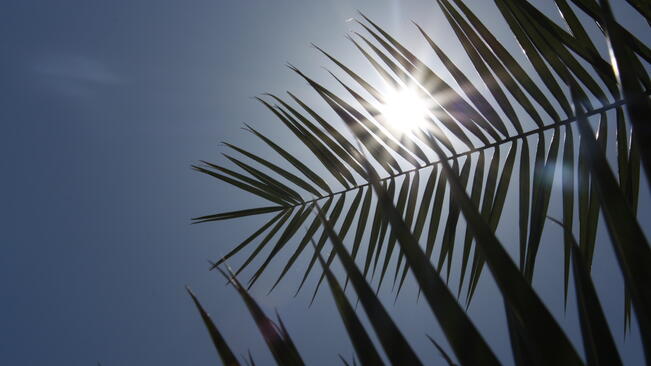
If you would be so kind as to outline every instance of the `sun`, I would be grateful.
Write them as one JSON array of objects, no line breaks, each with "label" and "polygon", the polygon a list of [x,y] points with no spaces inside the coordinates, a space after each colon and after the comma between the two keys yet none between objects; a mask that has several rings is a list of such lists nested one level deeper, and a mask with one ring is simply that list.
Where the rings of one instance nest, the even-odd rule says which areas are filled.
[{"label": "sun", "polygon": [[404,133],[409,133],[419,129],[425,125],[428,111],[428,104],[426,100],[418,95],[412,88],[405,87],[400,89],[391,91],[386,97],[385,102],[380,108],[383,116],[390,126],[395,129]]}]

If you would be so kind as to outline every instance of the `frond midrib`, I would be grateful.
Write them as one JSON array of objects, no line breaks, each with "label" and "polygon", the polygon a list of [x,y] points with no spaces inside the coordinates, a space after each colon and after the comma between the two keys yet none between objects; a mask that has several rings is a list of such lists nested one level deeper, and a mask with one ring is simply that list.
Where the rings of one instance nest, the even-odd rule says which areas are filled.
[{"label": "frond midrib", "polygon": [[[518,140],[553,129],[572,124],[578,119],[574,116],[569,118],[519,134],[513,135],[495,142],[471,149],[464,152],[456,153],[446,157],[444,160],[449,161],[463,157],[482,151],[501,146],[501,145]],[[308,200],[304,200],[295,204],[285,206],[287,209],[310,204],[321,200],[330,198],[369,186],[371,182],[367,182],[362,184]],[[436,165],[441,163],[441,158],[430,162],[421,166],[406,170],[399,173],[379,179],[382,182],[393,179],[419,171]],[[586,111],[585,114],[587,117],[603,113],[626,104],[626,99],[620,99],[614,102],[598,108]],[[645,96],[651,96],[651,90],[647,90],[642,94]]]}]

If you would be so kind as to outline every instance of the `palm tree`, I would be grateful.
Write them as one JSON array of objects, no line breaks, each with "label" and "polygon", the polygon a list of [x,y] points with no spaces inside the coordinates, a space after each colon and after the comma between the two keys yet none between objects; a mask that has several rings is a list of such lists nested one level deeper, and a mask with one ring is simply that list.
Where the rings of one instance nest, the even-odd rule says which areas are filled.
[{"label": "palm tree", "polygon": [[[312,242],[314,251],[299,287],[299,291],[318,260],[324,269],[313,295],[326,278],[361,364],[380,364],[381,358],[329,268],[338,256],[375,330],[387,359],[393,364],[417,364],[421,363],[376,297],[369,283],[378,268],[378,290],[386,277],[392,257],[398,256],[392,275],[398,294],[410,269],[434,315],[438,319],[458,362],[463,365],[500,364],[456,299],[466,284],[466,305],[470,302],[485,266],[489,269],[503,297],[516,365],[579,365],[584,363],[532,288],[536,260],[546,223],[556,222],[564,229],[564,295],[567,300],[570,267],[573,271],[586,359],[589,365],[621,364],[592,283],[590,273],[600,212],[604,218],[626,287],[626,322],[630,321],[631,303],[639,326],[647,363],[651,365],[651,292],[646,285],[651,279],[651,251],[636,216],[641,166],[651,182],[651,142],[649,92],[651,84],[644,64],[651,62],[651,49],[615,20],[607,1],[579,0],[554,0],[568,28],[563,28],[525,0],[494,0],[535,73],[529,74],[461,0],[436,1],[467,54],[478,78],[459,68],[418,24],[418,30],[457,84],[457,89],[363,13],[359,22],[367,35],[356,33],[351,41],[392,90],[388,93],[378,89],[333,56],[315,46],[353,82],[354,86],[331,74],[355,101],[357,107],[291,65],[292,69],[310,85],[349,129],[343,132],[291,92],[286,99],[270,94],[258,98],[317,160],[309,165],[251,126],[246,128],[276,153],[281,163],[226,142],[240,157],[226,156],[238,170],[207,162],[193,168],[269,201],[272,205],[198,217],[194,222],[206,222],[273,213],[271,219],[213,264],[214,269],[260,238],[251,254],[238,269],[226,275],[242,295],[279,364],[303,364],[282,322],[278,325],[265,316],[236,277],[271,242],[274,246],[246,285],[253,285],[294,236],[299,238],[272,290]],[[514,262],[495,235],[510,191],[518,193],[517,258]],[[610,59],[605,58],[573,9],[577,8],[598,24],[610,48]],[[223,338],[192,294],[225,364],[238,364]],[[458,289],[447,288],[453,254],[461,242],[462,259]],[[626,0],[646,21],[651,23],[651,7],[644,1]],[[559,220],[547,217],[551,199],[560,199],[563,215]],[[562,196],[551,197],[555,175],[561,175]],[[606,152],[608,144],[615,144],[614,174]],[[465,238],[456,238],[457,226],[465,220]],[[608,136],[607,122],[615,123],[615,136]],[[331,242],[334,250],[324,259],[326,242]],[[598,118],[596,137],[589,120]],[[349,249],[342,243],[348,235],[352,238]],[[435,343],[451,365],[453,360]],[[431,262],[438,241],[438,257]]]}]

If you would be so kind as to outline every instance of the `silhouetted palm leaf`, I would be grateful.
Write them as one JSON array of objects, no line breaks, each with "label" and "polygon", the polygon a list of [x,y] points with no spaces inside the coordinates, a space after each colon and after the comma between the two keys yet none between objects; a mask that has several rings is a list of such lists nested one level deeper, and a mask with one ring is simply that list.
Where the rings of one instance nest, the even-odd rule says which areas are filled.
[{"label": "silhouetted palm leaf", "polygon": [[240,365],[230,348],[209,315],[204,309],[192,291],[188,287],[187,290],[200,314],[205,325],[208,330],[214,345],[221,359],[224,366],[238,366]]},{"label": "silhouetted palm leaf", "polygon": [[[594,147],[605,153],[608,143],[617,145],[612,186],[618,189],[633,221],[636,213],[641,161],[648,178],[651,160],[650,136],[647,118],[651,113],[647,67],[651,59],[651,49],[616,21],[603,1],[601,6],[592,0],[555,1],[565,23],[565,28],[526,1],[494,0],[497,7],[530,65],[524,65],[510,53],[506,40],[498,40],[462,0],[436,0],[439,7],[473,66],[464,71],[429,34],[430,30],[416,24],[417,30],[458,86],[450,85],[445,78],[364,14],[358,22],[364,31],[349,38],[386,84],[397,90],[408,88],[428,103],[424,126],[408,133],[396,127],[383,111],[390,97],[322,48],[317,47],[348,79],[331,74],[345,92],[342,96],[290,65],[335,113],[335,121],[319,114],[299,97],[288,92],[289,98],[268,94],[257,98],[305,148],[306,156],[296,156],[255,128],[246,127],[274,153],[265,155],[226,143],[237,156],[225,155],[235,169],[207,162],[193,168],[266,200],[274,205],[198,217],[195,223],[274,213],[274,217],[215,263],[220,264],[248,246],[255,246],[236,273],[245,269],[270,241],[276,244],[253,274],[249,287],[263,275],[271,261],[283,253],[288,258],[272,290],[297,261],[311,239],[316,238],[316,249],[304,272],[298,291],[304,286],[329,237],[320,219],[307,220],[313,204],[318,203],[339,237],[352,236],[351,258],[363,264],[362,275],[372,281],[378,267],[376,285],[379,290],[388,272],[392,273],[394,288],[399,294],[409,268],[394,226],[382,211],[382,202],[371,194],[370,179],[361,150],[367,150],[369,165],[382,171],[383,177],[378,178],[428,260],[436,250],[435,267],[450,279],[455,248],[461,255],[459,294],[466,285],[466,300],[469,305],[488,259],[477,245],[477,233],[466,215],[461,216],[461,207],[450,186],[451,172],[440,168],[449,164],[463,192],[470,192],[469,202],[493,234],[499,228],[510,188],[517,191],[518,217],[507,220],[518,223],[512,241],[518,243],[519,269],[531,284],[551,201],[562,202],[565,246],[562,264],[567,299],[574,217],[578,218],[578,240],[588,271],[592,264],[600,212],[608,219],[601,179],[593,172]],[[588,35],[577,9],[598,23],[610,42],[613,58],[609,59],[597,48],[598,37]],[[574,104],[586,118],[599,115],[595,147],[585,130],[575,137],[572,130],[577,121]],[[646,280],[646,271],[641,278],[626,274],[626,286],[636,307],[649,305],[634,278]],[[644,2],[628,1],[647,22],[650,8]],[[555,198],[552,187],[560,169],[562,194]],[[636,269],[636,262],[626,257],[624,271]],[[351,130],[356,141],[340,130],[340,121]],[[457,226],[466,223],[465,235],[457,240]],[[324,262],[328,267],[336,255],[333,251]],[[511,303],[506,313],[520,311]],[[312,297],[325,277],[323,272]],[[388,268],[396,255],[395,269]],[[286,245],[296,238],[298,246]],[[569,93],[570,80],[574,96]]]},{"label": "silhouetted palm leaf", "polygon": [[[279,364],[303,364],[283,324],[277,325],[267,318],[234,276],[245,269],[271,241],[274,246],[248,282],[251,287],[283,251],[288,257],[271,291],[279,284],[311,241],[315,248],[296,293],[303,287],[318,259],[323,270],[311,300],[326,278],[361,364],[381,364],[380,347],[376,349],[329,267],[338,256],[377,336],[382,350],[392,364],[422,364],[371,288],[378,267],[377,290],[390,272],[397,295],[410,271],[440,324],[458,362],[463,365],[500,364],[455,297],[466,285],[466,304],[470,303],[486,264],[503,298],[515,365],[583,365],[583,361],[533,289],[534,271],[552,200],[561,200],[564,248],[564,297],[567,301],[570,266],[574,277],[585,356],[588,365],[621,364],[590,276],[600,213],[604,216],[625,284],[625,320],[631,321],[630,305],[634,308],[647,361],[651,365],[651,250],[636,217],[641,164],[651,178],[651,103],[649,99],[651,84],[646,69],[651,61],[651,49],[615,20],[606,0],[554,0],[567,27],[563,27],[525,0],[495,0],[496,6],[530,65],[523,65],[462,0],[436,0],[473,67],[464,71],[428,33],[432,30],[416,25],[416,29],[457,85],[452,84],[364,14],[358,22],[365,34],[355,32],[349,39],[393,92],[408,89],[426,102],[425,124],[409,132],[400,128],[383,112],[391,97],[323,49],[314,46],[345,74],[346,79],[329,72],[346,93],[339,95],[292,65],[288,66],[306,82],[337,116],[333,123],[291,92],[287,100],[269,93],[257,98],[296,138],[307,155],[294,155],[257,129],[246,127],[275,154],[275,158],[225,143],[238,156],[224,155],[236,168],[205,162],[192,168],[272,203],[273,205],[197,217],[194,222],[217,221],[255,215],[275,214],[261,227],[216,262],[213,269],[248,246],[254,246],[241,266],[229,277],[249,308]],[[514,237],[500,240],[495,236],[511,189],[517,191],[518,216],[505,219],[514,229]],[[196,298],[191,294],[224,362],[237,362]],[[610,59],[598,50],[599,37],[589,35],[581,19],[585,14],[599,25],[611,47]],[[459,287],[453,292],[447,287],[457,243],[462,242]],[[644,1],[626,0],[641,17],[651,25],[651,7]],[[518,244],[517,265],[502,244],[507,240]],[[561,195],[554,197],[552,188],[558,170],[561,177]],[[616,144],[613,170],[606,156],[607,145]],[[430,338],[450,366],[454,361],[440,345]],[[457,240],[458,224],[466,224],[464,240]],[[324,261],[323,251],[329,239],[334,249]],[[599,115],[596,135],[587,119]],[[287,243],[298,237],[300,243],[289,253]],[[574,238],[574,218],[578,218],[578,245]],[[351,134],[340,131],[342,122]],[[350,235],[350,250],[343,244]],[[394,271],[389,267],[396,255]],[[316,207],[317,217],[309,218]]]}]

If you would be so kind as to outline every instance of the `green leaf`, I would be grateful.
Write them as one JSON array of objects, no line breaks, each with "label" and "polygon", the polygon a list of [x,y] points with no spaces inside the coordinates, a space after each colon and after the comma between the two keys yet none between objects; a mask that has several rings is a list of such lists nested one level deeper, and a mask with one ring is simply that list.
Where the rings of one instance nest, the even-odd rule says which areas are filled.
[{"label": "green leaf", "polygon": [[337,168],[339,164],[339,161],[329,154],[329,152],[308,131],[299,126],[297,122],[284,110],[277,106],[273,107],[265,101],[259,98],[256,98],[277,116],[290,131],[305,145],[331,174],[347,189],[350,187],[341,173]]},{"label": "green leaf", "polygon": [[[427,162],[428,158],[420,148],[408,135],[403,133],[399,128],[395,128],[392,123],[388,123],[370,103],[366,102],[362,97],[356,100],[364,105],[363,106],[383,127],[388,129],[409,151],[411,151],[422,160]],[[362,78],[329,54],[316,45],[312,45],[332,61],[345,72],[380,103],[384,104],[386,103],[386,99],[381,93]],[[424,142],[425,138],[419,134],[415,135]],[[360,95],[354,92],[354,96],[358,96]]]},{"label": "green leaf", "polygon": [[341,288],[339,284],[320,254],[317,253],[319,261],[322,267],[334,299],[341,318],[343,321],[350,339],[358,357],[363,365],[384,365],[384,364],[374,345]]},{"label": "green leaf", "polygon": [[519,213],[518,217],[519,223],[519,264],[520,269],[525,269],[526,246],[528,235],[528,230],[530,203],[530,159],[529,148],[527,138],[524,138],[522,148],[520,154],[520,162],[519,166],[520,170],[519,175]]},{"label": "green leaf", "polygon": [[321,194],[314,187],[297,176],[262,158],[256,155],[246,151],[234,145],[224,142],[225,145],[234,150],[269,168],[289,181],[308,192],[320,198]]},{"label": "green leaf", "polygon": [[427,336],[427,337],[430,341],[436,348],[449,366],[456,366],[456,365],[452,360],[451,358],[444,350],[433,338],[428,335]]},{"label": "green leaf", "polygon": [[344,268],[352,283],[373,328],[386,354],[393,365],[404,365],[404,364],[417,366],[422,364],[411,347],[395,324],[358,269],[328,220],[320,209],[318,209],[318,214],[324,226],[324,228]]},{"label": "green leaf", "polygon": [[[417,241],[419,241],[422,234],[429,211],[430,204],[431,205],[438,174],[438,170],[435,165],[430,173],[423,193],[418,211],[416,222],[414,226],[413,234]],[[408,266],[405,265],[403,271],[396,296],[397,298],[405,280],[408,270]]]},{"label": "green leaf", "polygon": [[563,218],[564,232],[564,240],[565,244],[564,249],[564,307],[566,307],[569,281],[569,272],[571,249],[571,244],[573,240],[572,232],[574,207],[574,176],[575,172],[574,165],[574,143],[571,125],[565,127],[565,138],[563,152],[562,179]]},{"label": "green leaf", "polygon": [[[491,160],[483,195],[481,210],[481,214],[486,221],[489,222],[492,210],[497,183],[497,179],[500,166],[500,150],[497,146],[491,158]],[[473,296],[481,275],[484,263],[481,251],[475,250],[474,254],[473,263],[471,270],[466,301],[466,306],[468,306]]]},{"label": "green leaf", "polygon": [[[417,170],[414,175],[411,186],[409,189],[409,193],[406,210],[404,216],[406,225],[411,228],[412,226],[416,208],[419,192],[420,176]],[[404,256],[402,251],[399,251],[399,254],[395,272],[393,282],[393,287],[395,287],[396,282],[398,274],[400,271],[401,266]],[[403,272],[403,279],[406,274],[408,267],[405,265]],[[396,292],[396,299],[399,294],[402,287],[401,284]],[[402,280],[400,283],[402,284]]]},{"label": "green leaf", "polygon": [[221,359],[224,366],[238,366],[240,365],[230,348],[209,315],[205,310],[189,287],[185,287],[187,291],[200,314],[203,321],[210,335],[214,345]]},{"label": "green leaf", "polygon": [[[468,147],[472,148],[473,144],[457,123],[447,111],[436,106],[432,106],[429,111],[453,134]],[[349,38],[350,40],[372,65],[385,81],[397,90],[400,90],[400,85],[352,38]],[[426,124],[426,128],[436,136],[450,151],[454,151],[454,148],[447,136],[438,126],[434,121],[428,118],[429,123]],[[425,88],[431,83],[425,83]],[[430,95],[434,92],[430,90]]]},{"label": "green leaf", "polygon": [[[587,239],[584,254],[585,252],[585,257],[590,269],[593,259],[596,240],[600,206],[596,185],[592,183],[590,189],[590,198],[587,225],[588,223],[587,234]],[[598,126],[596,139],[602,151],[606,152],[607,135],[606,116],[604,112],[600,117],[600,121]]]},{"label": "green leaf", "polygon": [[197,171],[214,177],[220,180],[235,186],[241,189],[249,192],[260,197],[284,206],[288,204],[284,199],[276,196],[258,188],[252,186],[243,182],[218,173],[195,165],[193,165],[192,168]]},{"label": "green leaf", "polygon": [[572,266],[576,291],[577,303],[580,321],[583,342],[588,365],[622,365],[621,360],[604,314],[593,283],[590,276],[589,268],[573,235],[561,222],[552,218],[548,218],[562,227],[564,231],[564,235],[570,237],[569,243],[564,243],[570,247],[572,254]]},{"label": "green leaf", "polygon": [[[485,160],[483,151],[481,151],[477,160],[473,180],[471,194],[471,200],[476,207],[480,207],[480,202],[484,179],[484,170]],[[462,289],[467,268],[468,261],[470,256],[471,247],[473,239],[472,231],[470,226],[467,225],[464,240],[464,244],[462,256],[462,264],[460,272],[460,277],[457,295],[458,298]]]},{"label": "green leaf", "polygon": [[[334,207],[332,212],[328,218],[335,224],[342,212],[345,201],[345,195],[341,195]],[[296,291],[295,297],[299,293],[306,281],[317,259],[316,253],[312,257],[304,274],[300,284]],[[319,239],[316,252],[317,251],[319,254],[327,240],[327,233],[324,231]]]},{"label": "green leaf", "polygon": [[[606,96],[594,79],[567,49],[554,37],[550,34],[546,27],[540,26],[536,20],[538,18],[533,16],[520,6],[509,0],[510,4],[506,5],[511,13],[523,30],[531,39],[534,46],[539,50],[541,54],[563,80],[567,80],[570,75],[570,71],[587,87],[590,92],[604,104],[608,103]],[[583,102],[590,109],[590,103],[587,97],[583,97]],[[504,0],[499,0],[502,4]]]},{"label": "green leaf", "polygon": [[433,166],[429,174],[421,200],[420,205],[416,219],[413,232],[415,237],[419,240],[422,234],[429,211],[429,208],[432,203],[432,199],[438,175],[438,166]]},{"label": "green leaf", "polygon": [[253,176],[266,185],[266,189],[281,197],[288,196],[291,203],[296,204],[303,201],[300,195],[291,188],[259,170],[237,159],[232,157],[227,154],[222,154],[228,159]]},{"label": "green leaf", "polygon": [[241,264],[239,268],[235,273],[238,274],[249,264],[266,245],[284,225],[292,214],[295,208],[291,208],[285,211],[280,219],[275,225],[256,247],[243,264]]},{"label": "green leaf", "polygon": [[[382,204],[381,208],[390,221],[404,255],[430,307],[442,328],[457,357],[463,365],[496,365],[500,364],[473,324],[428,259],[402,218],[401,212],[393,204],[391,197],[379,183],[379,178],[371,166],[367,162],[365,166],[378,199]],[[467,352],[467,349],[473,349],[473,352]]]},{"label": "green leaf", "polygon": [[[518,123],[514,119],[512,110],[509,111],[510,105],[507,106],[503,93],[498,95],[499,86],[484,64],[485,62],[534,121],[539,126],[543,125],[542,119],[531,103],[510,74],[487,47],[477,34],[451,5],[446,1],[439,1],[439,4],[460,41],[469,56],[491,92],[501,104],[500,105],[510,117],[513,124],[517,127]],[[548,103],[541,93],[535,94],[541,97],[540,100],[544,107],[548,107]],[[548,112],[555,120],[559,120],[553,108],[549,107]]]},{"label": "green leaf", "polygon": [[333,193],[332,192],[329,187],[324,180],[296,158],[259,132],[251,127],[246,125],[249,131],[262,140],[286,160],[304,174],[308,178],[314,183],[322,189],[329,193]]},{"label": "green leaf", "polygon": [[240,283],[229,269],[228,275],[218,267],[219,271],[227,278],[237,291],[245,303],[250,313],[257,325],[261,334],[278,365],[286,365],[290,366],[295,365],[304,365],[300,355],[284,326],[278,317],[279,323],[277,324],[267,317],[263,311],[257,303]]},{"label": "green leaf", "polygon": [[255,362],[254,361],[251,353],[249,349],[248,354],[247,366],[255,366]]},{"label": "green leaf", "polygon": [[[442,106],[446,107],[447,111],[458,123],[462,125],[482,142],[486,144],[490,142],[478,127],[476,121],[469,117],[470,111],[474,111],[477,118],[481,118],[477,112],[459,96],[458,100],[450,97],[450,101],[443,101],[439,102]],[[382,60],[401,80],[404,84],[409,85],[413,82],[413,79],[405,73],[385,54],[363,36],[358,33],[356,33]],[[428,97],[419,89],[415,89],[417,94],[421,97]],[[428,89],[429,97],[433,99],[433,92]],[[394,58],[398,55],[394,53]],[[366,29],[373,34],[368,28]],[[451,128],[447,124],[446,127]]]},{"label": "green leaf", "polygon": [[[375,253],[375,258],[373,271],[372,278],[374,277],[378,262],[382,249],[385,237],[389,227],[389,222],[388,218],[382,215],[381,209],[381,203],[382,202],[378,201],[376,207],[376,215],[381,216],[381,225],[379,234],[378,243]],[[394,198],[396,186],[395,179],[391,179],[388,188],[389,196]]]},{"label": "green leaf", "polygon": [[[366,194],[364,198],[361,211],[358,220],[357,229],[356,227],[355,234],[351,255],[354,261],[355,260],[360,246],[361,244],[366,225],[368,224],[368,220],[372,198],[372,193],[370,188],[366,189]],[[360,187],[360,192],[362,189]]]},{"label": "green leaf", "polygon": [[[356,185],[357,183],[350,172],[338,162],[337,157],[341,159],[362,176],[364,174],[363,170],[341,146],[315,125],[311,121],[281,99],[272,94],[268,94],[277,101],[285,108],[291,112],[298,120],[317,137],[321,140],[324,145],[331,150],[335,155],[330,158],[335,161],[341,172],[348,179],[351,184]],[[296,124],[297,128],[299,125],[297,122]]]},{"label": "green leaf", "polygon": [[[499,223],[510,184],[511,178],[516,156],[517,148],[517,142],[514,140],[504,163],[496,189],[495,186],[495,180],[489,177],[496,176],[499,165],[499,152],[493,155],[490,171],[481,212],[483,217],[487,218],[490,228],[495,232]],[[485,263],[485,259],[481,253],[481,251],[475,250],[475,253],[468,291],[467,305],[469,305],[480,278]]]},{"label": "green leaf", "polygon": [[[290,97],[302,107],[330,136],[338,143],[339,147],[333,144],[333,151],[338,152],[338,156],[344,159],[348,164],[350,166],[357,171],[360,176],[364,177],[365,173],[363,169],[355,159],[353,156],[357,149],[342,135],[335,128],[301,100],[293,94],[289,92],[287,92]],[[343,153],[340,149],[343,149]]]},{"label": "green leaf", "polygon": [[629,156],[628,139],[627,128],[623,108],[617,108],[616,113],[616,122],[617,120],[616,134],[618,173],[619,183],[625,195],[628,196],[629,180]]},{"label": "green leaf", "polygon": [[438,232],[438,228],[440,224],[442,208],[447,185],[445,172],[442,170],[439,176],[433,203],[428,230],[428,235],[427,237],[425,254],[428,259],[430,259],[432,254],[435,243],[435,240]]},{"label": "green leaf", "polygon": [[[605,221],[608,227],[614,249],[627,287],[630,291],[638,322],[645,350],[651,350],[651,291],[648,285],[651,280],[651,267],[647,264],[651,263],[651,253],[648,242],[628,203],[619,187],[603,152],[599,147],[575,93],[572,88],[578,122],[579,131],[585,142],[586,150],[585,157],[590,168],[590,173],[597,187]],[[646,353],[647,362],[651,362],[651,354]]]},{"label": "green leaf", "polygon": [[[391,259],[394,248],[397,241],[397,237],[392,227],[390,233],[387,248],[384,259],[384,263],[382,267],[380,278],[377,288],[380,288],[387,270],[389,262]],[[398,197],[397,208],[402,215],[404,212],[406,205],[409,191],[410,183],[410,179],[409,175],[406,175],[403,181]]]},{"label": "green leaf", "polygon": [[[556,112],[547,98],[511,54],[497,39],[493,33],[489,31],[475,14],[461,0],[454,0],[456,4],[468,19],[479,35],[486,43],[490,49],[511,74],[546,112],[554,120],[558,119]],[[571,107],[561,91],[559,86],[555,79],[553,78],[535,50],[532,50],[525,38],[516,26],[515,28],[509,23],[514,34],[520,43],[526,56],[529,58],[534,68],[541,76],[543,82],[551,92],[552,95],[559,103],[568,116],[571,114]],[[503,13],[508,23],[510,18]]]},{"label": "green leaf", "polygon": [[[562,48],[566,47],[578,55],[590,64],[601,78],[610,92],[614,99],[620,99],[619,92],[617,89],[615,77],[610,66],[601,56],[569,5],[565,0],[554,0],[561,15],[572,31],[573,35],[569,34],[558,25],[529,3],[516,3],[515,5],[521,8],[523,12],[527,13],[529,19],[534,21],[546,39],[553,49]],[[564,58],[569,60],[570,54],[563,49]],[[575,60],[572,56],[571,60]]]},{"label": "green leaf", "polygon": [[[270,294],[293,265],[317,231],[320,227],[321,223],[319,219],[315,217],[312,223],[306,231],[304,235],[297,248],[288,260],[278,278],[274,283],[269,292]],[[327,212],[332,202],[332,197],[330,197],[323,206],[324,212]]]},{"label": "green leaf", "polygon": [[296,68],[291,69],[307,81],[338,115],[346,125],[350,128],[363,135],[362,143],[374,156],[379,163],[383,166],[387,173],[392,174],[392,168],[400,172],[401,170],[400,166],[387,149],[382,145],[381,140],[367,129],[371,122],[359,112],[353,108],[351,106],[319,84],[315,82]]},{"label": "green leaf", "polygon": [[250,289],[271,261],[295,234],[305,221],[309,215],[314,204],[307,206],[302,206],[294,216],[292,220],[288,224],[273,248],[263,263],[254,274],[248,282],[248,288]]},{"label": "green leaf", "polygon": [[504,301],[504,307],[506,315],[507,325],[511,346],[512,353],[516,366],[527,366],[534,365],[534,358],[526,347],[526,340],[524,339],[524,335],[521,323],[517,321],[513,311],[507,301]]},{"label": "green leaf", "polygon": [[[447,268],[446,283],[448,282],[450,274],[452,258],[456,235],[457,228],[460,212],[456,203],[453,199],[449,199],[449,204],[448,215],[442,241],[441,249],[438,262],[437,269],[440,274],[444,263],[447,258]],[[466,186],[469,175],[471,161],[470,157],[467,157],[461,170],[460,176],[460,180],[464,187]]]},{"label": "green leaf", "polygon": [[[441,166],[447,174],[452,194],[459,205],[469,225],[473,227],[478,246],[483,254],[500,291],[511,308],[517,320],[522,323],[521,329],[526,333],[524,338],[528,340],[527,348],[531,350],[534,356],[544,364],[583,365],[567,337],[512,261],[509,255],[496,238],[493,231],[466,194],[465,189],[447,161],[441,160]],[[437,153],[441,156],[444,152],[436,145]]]},{"label": "green leaf", "polygon": [[[359,22],[366,31],[373,36],[376,41],[382,45],[384,49],[408,71],[412,78],[416,79],[430,93],[430,97],[438,102],[462,123],[471,120],[490,134],[496,140],[500,139],[499,135],[491,124],[469,104],[452,88],[414,55],[387,33],[365,16],[360,14],[395,47],[401,52],[398,52],[372,30],[364,24]],[[483,135],[477,135],[478,131],[472,126],[470,130],[481,139]],[[410,78],[405,77],[402,81],[409,86]],[[387,63],[388,58],[382,53],[381,59]],[[380,56],[379,50],[371,45],[375,52]],[[393,63],[389,63],[392,70],[396,69]],[[446,95],[446,98],[437,97],[437,95]],[[505,135],[505,127],[500,131]],[[430,85],[435,85],[436,89],[432,89]],[[404,74],[400,73],[404,78]]]},{"label": "green leaf", "polygon": [[541,240],[545,219],[549,204],[551,190],[554,178],[557,158],[560,142],[560,131],[555,127],[546,161],[543,162],[544,154],[544,139],[539,140],[539,147],[536,158],[536,167],[534,170],[534,178],[532,199],[531,218],[529,238],[527,245],[526,259],[524,272],[527,279],[531,282],[533,278],[535,260]]},{"label": "green leaf", "polygon": [[[651,49],[642,42],[625,28],[613,21],[614,22],[610,26],[620,34],[622,39],[628,47],[630,47],[633,52],[643,58],[647,63],[651,62]],[[609,25],[604,20],[604,18],[601,10],[595,1],[591,0],[573,0],[574,3],[597,22],[602,32],[606,35],[605,31]],[[638,77],[644,82],[647,89],[649,89],[648,76],[646,72],[637,58],[633,57],[629,59],[633,65],[632,71],[634,69]]]},{"label": "green leaf", "polygon": [[418,29],[435,52],[444,65],[453,77],[457,83],[479,111],[485,116],[487,121],[497,128],[505,137],[508,137],[508,132],[501,118],[486,99],[482,95],[468,78],[447,56],[418,24],[415,24]]},{"label": "green leaf", "polygon": [[242,242],[217,261],[215,265],[211,266],[211,270],[217,266],[221,264],[237,253],[266,230],[269,227],[274,223],[279,220],[282,216],[286,214],[286,211],[282,211],[276,215],[255,232],[248,237]]},{"label": "green leaf", "polygon": [[[347,234],[358,211],[362,196],[363,191],[360,187],[342,223],[339,233],[339,237],[346,237]],[[313,302],[318,292],[320,286],[325,276],[325,272],[323,272],[319,280],[312,296],[311,303]],[[335,253],[333,250],[330,254],[326,263],[327,266],[330,266],[335,257]]]},{"label": "green leaf", "polygon": [[646,18],[647,22],[651,22],[651,8],[650,4],[637,0],[626,0],[629,4],[643,16]]},{"label": "green leaf", "polygon": [[492,230],[495,231],[499,223],[510,184],[511,178],[516,156],[517,148],[517,140],[514,140],[509,148],[509,152],[502,168],[502,172],[501,172],[490,214],[489,224]]},{"label": "green leaf", "polygon": [[196,223],[224,220],[234,218],[263,214],[268,213],[275,212],[286,209],[286,207],[280,206],[270,206],[268,207],[264,207],[241,210],[209,215],[193,218],[191,219]]},{"label": "green leaf", "polygon": [[638,76],[635,72],[635,63],[636,59],[629,47],[632,38],[623,33],[623,27],[619,26],[615,20],[607,1],[600,0],[603,23],[610,48],[611,62],[623,96],[627,101],[626,108],[630,123],[636,131],[635,136],[639,145],[641,160],[645,169],[647,180],[651,185],[651,145],[647,142],[651,140],[651,129],[647,120],[651,114],[651,103],[648,97],[644,95],[639,80]]},{"label": "green leaf", "polygon": [[[383,235],[381,233],[383,225],[383,218],[379,209],[378,208],[380,203],[376,201],[374,212],[367,250],[363,272],[363,276],[366,278],[372,262],[373,260],[373,253],[375,253],[377,247],[379,247],[383,239]],[[377,255],[376,259],[375,263],[377,263]]]},{"label": "green leaf", "polygon": [[391,131],[392,130],[397,133],[402,134],[403,131],[396,130],[391,124],[391,122],[387,121],[379,110],[374,107],[360,95],[349,87],[338,78],[334,74],[330,73],[347,91],[350,94],[358,101],[373,118],[373,121],[363,118],[361,113],[350,113],[357,117],[360,121],[368,121],[364,124],[368,130],[380,139],[384,143],[400,156],[408,162],[414,167],[418,168],[422,164],[414,157],[413,153],[426,163],[427,159],[423,151],[415,144],[410,144],[410,147],[415,150],[406,150],[402,145],[397,142],[395,137],[384,132],[378,125],[379,125]]},{"label": "green leaf", "polygon": [[309,131],[304,127],[286,111],[281,108],[276,106],[284,115],[289,120],[293,123],[295,128],[301,136],[301,140],[312,149],[323,164],[339,182],[343,185],[345,189],[350,189],[351,187],[348,183],[349,180],[354,185],[356,185],[352,172],[347,169],[329,150],[326,146]]},{"label": "green leaf", "polygon": [[[288,193],[284,192],[276,187],[272,186],[265,181],[262,175],[258,174],[258,171],[247,166],[245,166],[251,170],[245,169],[248,173],[252,175],[255,179],[249,177],[221,166],[204,161],[201,161],[205,166],[222,172],[229,175],[235,179],[239,179],[244,183],[249,185],[262,192],[271,199],[281,202],[285,202],[289,204],[295,204],[300,200],[300,196],[292,197],[288,198]],[[218,178],[220,177],[207,173]],[[241,164],[238,160],[237,165]]]}]

